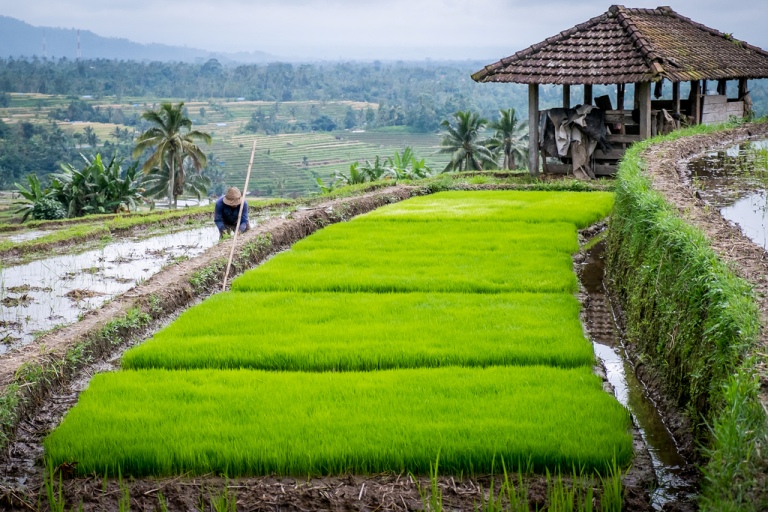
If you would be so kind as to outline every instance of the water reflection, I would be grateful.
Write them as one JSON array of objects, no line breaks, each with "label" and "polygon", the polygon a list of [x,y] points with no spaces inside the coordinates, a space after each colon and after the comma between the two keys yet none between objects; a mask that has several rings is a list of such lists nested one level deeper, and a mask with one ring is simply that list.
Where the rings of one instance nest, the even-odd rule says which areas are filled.
[{"label": "water reflection", "polygon": [[696,159],[691,160],[687,165],[693,184],[698,190],[701,197],[710,204],[718,208],[723,218],[739,226],[743,233],[754,242],[764,248],[768,248],[768,230],[765,225],[768,207],[768,140],[747,142],[729,147],[719,151],[711,151]]}]

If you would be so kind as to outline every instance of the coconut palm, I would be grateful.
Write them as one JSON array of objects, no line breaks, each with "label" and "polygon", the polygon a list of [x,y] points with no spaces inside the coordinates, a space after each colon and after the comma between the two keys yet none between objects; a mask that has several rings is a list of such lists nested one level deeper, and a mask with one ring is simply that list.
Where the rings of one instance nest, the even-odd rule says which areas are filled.
[{"label": "coconut palm", "polygon": [[503,169],[511,170],[517,168],[517,160],[519,156],[520,162],[525,162],[527,157],[528,137],[528,133],[527,122],[520,122],[516,116],[516,112],[514,108],[499,111],[500,116],[499,119],[489,124],[489,127],[497,132],[489,148],[503,151],[504,158],[502,166]]},{"label": "coconut palm", "polygon": [[440,125],[447,132],[442,139],[440,153],[451,155],[451,159],[444,171],[481,170],[485,167],[496,167],[494,153],[487,147],[489,140],[481,139],[481,135],[489,121],[470,111],[459,111],[454,114],[455,124],[445,119]]},{"label": "coconut palm", "polygon": [[211,144],[211,136],[204,132],[192,130],[192,122],[186,115],[183,108],[185,103],[181,102],[175,106],[170,103],[162,103],[159,110],[151,110],[142,114],[142,118],[154,125],[141,134],[133,151],[133,157],[136,158],[149,148],[154,148],[153,152],[144,164],[141,170],[147,175],[154,169],[168,169],[168,198],[171,205],[176,207],[176,198],[181,195],[184,189],[185,172],[183,164],[185,159],[189,159],[194,167],[199,173],[206,164],[206,154],[195,144],[195,140]]}]

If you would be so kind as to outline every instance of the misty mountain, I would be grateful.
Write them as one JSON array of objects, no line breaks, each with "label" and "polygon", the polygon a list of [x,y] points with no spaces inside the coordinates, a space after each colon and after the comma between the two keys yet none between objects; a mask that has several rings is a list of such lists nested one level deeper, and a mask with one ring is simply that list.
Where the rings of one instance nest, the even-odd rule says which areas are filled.
[{"label": "misty mountain", "polygon": [[[110,59],[144,61],[161,61],[204,62],[213,57],[223,62],[262,63],[278,60],[275,56],[259,51],[249,52],[239,52],[234,54],[211,52],[199,49],[161,44],[140,44],[127,39],[103,37],[86,30],[80,30],[81,59]],[[66,58],[74,60],[77,56],[77,29],[71,29],[44,27],[36,27],[14,18],[0,15],[0,58],[41,57],[52,59]],[[45,51],[42,45],[45,39]]]}]

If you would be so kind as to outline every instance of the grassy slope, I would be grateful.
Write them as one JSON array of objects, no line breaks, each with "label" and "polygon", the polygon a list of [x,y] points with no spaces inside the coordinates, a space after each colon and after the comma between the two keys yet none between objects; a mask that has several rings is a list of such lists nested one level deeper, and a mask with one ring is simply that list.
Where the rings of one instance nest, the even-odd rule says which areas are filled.
[{"label": "grassy slope", "polygon": [[602,390],[600,379],[587,366],[569,370],[542,367],[470,369],[458,368],[401,370],[354,373],[308,373],[206,370],[188,371],[124,371],[96,376],[75,407],[45,442],[47,455],[55,460],[77,460],[79,473],[101,472],[150,475],[220,472],[228,475],[373,473],[385,471],[426,473],[439,451],[441,470],[454,474],[491,471],[493,459],[526,463],[529,458],[536,469],[575,464],[588,470],[601,469],[615,454],[620,465],[631,459],[628,412]]}]

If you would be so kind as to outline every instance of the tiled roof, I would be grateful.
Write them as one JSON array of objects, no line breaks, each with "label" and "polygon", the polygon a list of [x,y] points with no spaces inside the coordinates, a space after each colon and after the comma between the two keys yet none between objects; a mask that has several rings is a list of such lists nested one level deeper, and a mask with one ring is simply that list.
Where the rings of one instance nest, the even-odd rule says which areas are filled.
[{"label": "tiled roof", "polygon": [[614,5],[605,13],[490,65],[471,76],[477,82],[510,82],[536,84],[608,84],[656,81],[665,78],[675,82],[701,79],[768,78],[768,52],[686,18],[667,7],[652,9],[637,9]]}]

